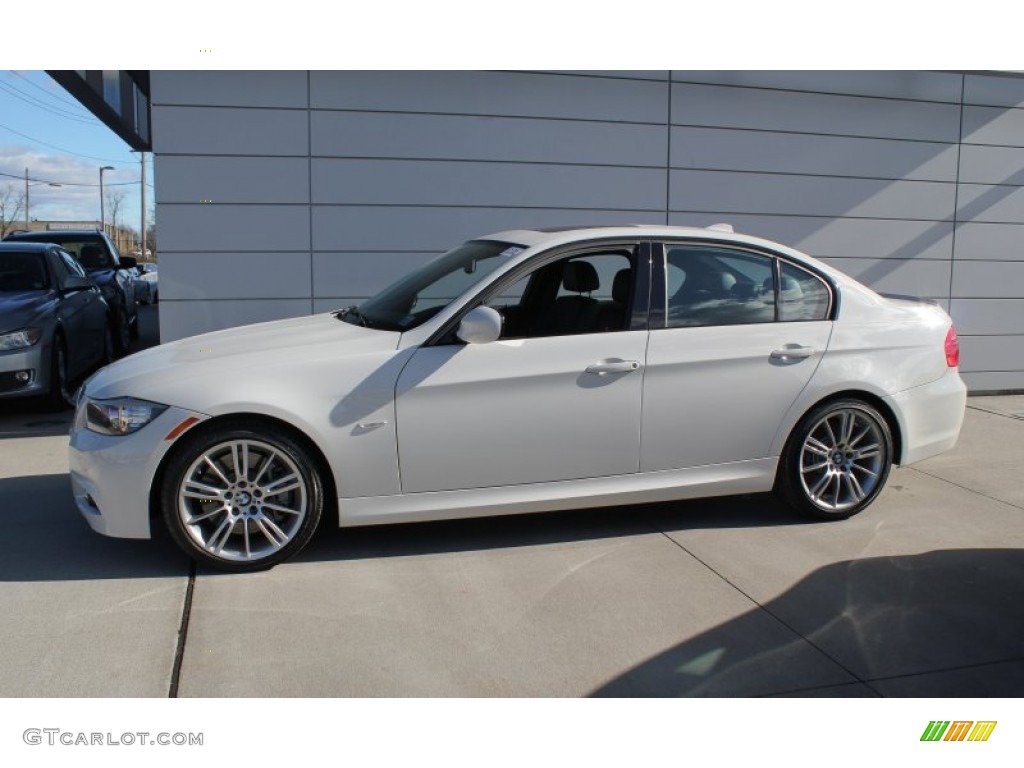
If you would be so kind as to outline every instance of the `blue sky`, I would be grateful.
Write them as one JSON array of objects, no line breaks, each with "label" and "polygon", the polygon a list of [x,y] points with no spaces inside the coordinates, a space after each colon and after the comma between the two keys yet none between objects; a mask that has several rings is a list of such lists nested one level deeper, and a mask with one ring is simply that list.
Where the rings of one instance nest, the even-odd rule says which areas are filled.
[{"label": "blue sky", "polygon": [[[127,144],[88,111],[43,71],[0,70],[0,195],[9,187],[14,195],[23,194],[26,167],[30,178],[30,217],[42,220],[99,220],[99,167],[109,165],[116,169],[104,173],[104,185],[124,193],[120,223],[138,230],[140,223],[140,164],[138,154],[133,154]],[[152,169],[151,155],[147,154],[147,208],[153,209]],[[47,182],[59,183],[61,187],[51,187]]]}]

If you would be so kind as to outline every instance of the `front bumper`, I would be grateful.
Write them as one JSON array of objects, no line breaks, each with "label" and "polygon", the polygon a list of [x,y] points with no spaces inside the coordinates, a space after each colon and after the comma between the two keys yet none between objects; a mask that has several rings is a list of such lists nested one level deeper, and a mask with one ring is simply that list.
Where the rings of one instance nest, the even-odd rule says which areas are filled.
[{"label": "front bumper", "polygon": [[170,406],[166,411],[134,434],[123,436],[109,436],[93,432],[76,423],[70,434],[69,460],[72,489],[76,506],[93,529],[103,535],[121,538],[150,538],[150,488],[160,463],[174,441],[166,438],[173,429],[190,417],[203,421],[207,419],[206,415]]},{"label": "front bumper", "polygon": [[956,368],[950,368],[943,376],[933,382],[906,390],[884,398],[893,410],[900,423],[903,447],[899,463],[905,465],[915,463],[951,449],[956,444],[965,414],[966,400],[966,388]]},{"label": "front bumper", "polygon": [[[33,346],[13,351],[0,352],[0,399],[33,396],[47,393],[49,386],[49,367],[50,345],[39,342]],[[15,374],[20,371],[30,371],[30,379],[26,382],[16,381]]]}]

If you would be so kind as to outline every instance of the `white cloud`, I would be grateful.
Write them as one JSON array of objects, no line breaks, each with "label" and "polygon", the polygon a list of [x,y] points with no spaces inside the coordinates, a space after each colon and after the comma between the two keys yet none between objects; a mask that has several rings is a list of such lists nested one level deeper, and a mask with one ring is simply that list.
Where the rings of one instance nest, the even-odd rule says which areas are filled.
[{"label": "white cloud", "polygon": [[[94,221],[99,219],[99,168],[101,163],[45,151],[22,144],[0,144],[0,173],[9,175],[0,177],[0,186],[6,187],[9,182],[16,191],[24,191],[24,175],[27,167],[30,179],[30,214],[32,219]],[[115,186],[126,193],[121,218],[125,225],[139,228],[139,184],[127,184]],[[127,166],[104,172],[104,185],[138,180],[140,170]],[[54,182],[62,185],[53,188],[44,182]]]}]

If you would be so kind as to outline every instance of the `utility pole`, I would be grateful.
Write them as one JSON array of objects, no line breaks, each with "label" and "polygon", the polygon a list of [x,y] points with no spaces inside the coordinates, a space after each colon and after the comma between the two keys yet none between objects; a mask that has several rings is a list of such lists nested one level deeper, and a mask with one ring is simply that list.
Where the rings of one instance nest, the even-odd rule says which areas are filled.
[{"label": "utility pole", "polygon": [[101,224],[101,230],[106,234],[105,219],[105,211],[104,188],[103,175],[105,170],[114,170],[113,166],[104,166],[99,169],[100,189]]},{"label": "utility pole", "polygon": [[147,247],[147,237],[146,232],[147,222],[146,199],[146,167],[145,158],[146,154],[144,150],[140,153],[141,171],[141,249],[140,254],[142,259],[146,259]]},{"label": "utility pole", "polygon": [[30,186],[40,186],[61,187],[62,184],[54,182],[40,182],[33,184],[29,184],[29,171],[26,167],[25,174],[25,188],[24,203],[25,227],[26,231],[30,231],[30,213],[29,209],[30,201]]}]

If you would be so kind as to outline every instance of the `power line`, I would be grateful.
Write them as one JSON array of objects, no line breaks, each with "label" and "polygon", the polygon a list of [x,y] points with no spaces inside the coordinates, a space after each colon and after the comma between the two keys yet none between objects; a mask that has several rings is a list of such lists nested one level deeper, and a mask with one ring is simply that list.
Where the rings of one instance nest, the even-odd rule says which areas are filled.
[{"label": "power line", "polygon": [[[53,184],[58,186],[75,187],[99,187],[100,184],[76,182],[58,182],[30,177],[27,178],[23,175],[0,172],[0,176],[42,184]],[[140,179],[123,182],[105,182],[103,187],[131,185],[139,184],[142,180]],[[152,188],[152,184],[147,183],[147,186]]]},{"label": "power line", "polygon": [[99,127],[99,123],[94,119],[89,119],[81,117],[60,108],[49,105],[24,91],[17,88],[9,82],[0,82],[0,89],[7,94],[16,98],[25,103],[54,115],[77,123]]},{"label": "power line", "polygon": [[16,71],[10,70],[9,73],[19,78],[56,100],[65,104],[69,105],[82,112],[83,116],[91,114],[79,103],[62,97],[40,85],[24,75]]},{"label": "power line", "polygon": [[66,154],[93,160],[96,160],[124,165],[135,165],[134,161],[115,160],[113,159],[82,154],[67,149],[62,147],[39,140],[0,123],[1,128],[38,144],[55,149]]}]

